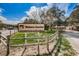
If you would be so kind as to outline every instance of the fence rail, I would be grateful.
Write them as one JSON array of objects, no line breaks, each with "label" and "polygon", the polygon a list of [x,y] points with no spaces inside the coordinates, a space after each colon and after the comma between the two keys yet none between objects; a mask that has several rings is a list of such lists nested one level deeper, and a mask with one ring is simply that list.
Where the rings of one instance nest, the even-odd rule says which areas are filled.
[{"label": "fence rail", "polygon": [[[55,33],[51,35],[48,37],[32,37],[20,38],[16,38],[19,39],[26,39],[24,40],[30,39],[28,40],[32,39],[36,39],[41,40],[42,39],[46,41],[43,42],[39,42],[40,45],[44,45],[53,41],[56,39],[57,39],[58,33],[59,32],[55,32]],[[16,47],[21,46],[29,45],[28,46],[38,45],[38,41],[37,43],[32,43],[28,44],[30,43],[22,44],[14,45],[10,45],[11,47],[16,46]],[[50,40],[47,42],[48,38]],[[15,39],[14,37],[13,39]],[[46,40],[46,39],[47,39],[47,40]]]},{"label": "fence rail", "polygon": [[[38,45],[47,45],[47,50],[50,54],[49,47],[50,44],[48,44],[55,41],[59,41],[57,40],[58,38],[58,31],[53,34],[49,36],[44,38],[45,37],[41,38],[41,37],[36,38],[38,37],[34,37],[28,38],[30,37],[24,38],[22,38],[26,40],[27,39],[38,39],[38,41],[37,43],[33,43],[29,44],[28,43],[16,45],[9,45],[10,42],[7,42],[7,43],[2,39],[0,39],[2,43],[6,46],[7,46],[7,49],[8,49],[12,47],[18,47],[25,46],[23,47],[30,46],[37,46],[38,55],[40,55],[40,46]],[[41,42],[39,41],[40,39],[44,39],[45,41],[46,42]],[[10,38],[8,36],[7,41],[10,41]],[[9,56],[9,50],[6,50],[8,51],[7,54],[8,52],[7,56],[8,54]],[[1,34],[0,37],[3,37]],[[26,49],[25,47],[24,51]],[[6,39],[6,38],[5,37],[5,39]],[[13,37],[13,39],[14,39],[14,38]],[[18,39],[19,39],[19,38],[18,37]],[[20,37],[20,39],[21,39],[21,38]]]},{"label": "fence rail", "polygon": [[3,44],[3,45],[7,47],[7,43],[1,38],[0,39]]},{"label": "fence rail", "polygon": [[7,44],[5,40],[3,40],[8,38],[6,37],[0,33],[0,40],[6,48],[7,46]]}]

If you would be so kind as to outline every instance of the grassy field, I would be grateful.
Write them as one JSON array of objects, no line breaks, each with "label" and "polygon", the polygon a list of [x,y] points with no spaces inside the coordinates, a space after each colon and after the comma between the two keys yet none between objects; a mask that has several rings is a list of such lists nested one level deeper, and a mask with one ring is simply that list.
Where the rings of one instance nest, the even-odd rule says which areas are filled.
[{"label": "grassy field", "polygon": [[[24,38],[25,36],[25,32],[18,32],[16,33],[15,34],[11,36],[10,43],[11,44],[24,44],[25,42]],[[39,32],[39,34],[36,32],[26,32],[27,33],[27,37],[31,37],[29,38],[34,37],[42,37],[40,38],[45,37],[47,37],[54,33],[56,31],[54,30],[51,31],[49,30],[43,32]],[[27,43],[36,43],[37,41],[37,39],[27,39]],[[40,41],[43,42],[45,40],[41,39]]]}]

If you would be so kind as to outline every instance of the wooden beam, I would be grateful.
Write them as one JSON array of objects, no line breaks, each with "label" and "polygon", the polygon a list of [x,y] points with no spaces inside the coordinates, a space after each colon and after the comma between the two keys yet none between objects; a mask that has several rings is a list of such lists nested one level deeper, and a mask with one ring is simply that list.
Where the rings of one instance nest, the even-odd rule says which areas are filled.
[{"label": "wooden beam", "polygon": [[7,39],[7,37],[5,35],[1,34],[1,37],[5,39]]},{"label": "wooden beam", "polygon": [[2,43],[6,46],[8,45],[6,43],[2,38],[0,39]]}]

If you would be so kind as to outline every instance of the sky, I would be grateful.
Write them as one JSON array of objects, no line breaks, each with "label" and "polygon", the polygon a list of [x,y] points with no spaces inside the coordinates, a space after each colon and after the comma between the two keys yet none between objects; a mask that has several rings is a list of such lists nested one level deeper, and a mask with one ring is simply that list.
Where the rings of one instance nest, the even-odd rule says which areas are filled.
[{"label": "sky", "polygon": [[[58,4],[50,3],[0,3],[0,20],[1,20],[6,23],[16,24],[17,23],[24,21],[26,19],[28,15],[32,18],[34,17],[31,15],[33,12],[37,12],[37,14],[40,10],[45,10],[46,11],[50,8],[55,5],[58,6],[59,9],[64,10],[65,10],[66,13],[65,14],[66,17],[68,17],[74,9],[74,7],[77,5],[74,3],[56,3]],[[39,15],[36,16],[39,18]],[[38,11],[38,12],[36,11],[37,9]]]}]

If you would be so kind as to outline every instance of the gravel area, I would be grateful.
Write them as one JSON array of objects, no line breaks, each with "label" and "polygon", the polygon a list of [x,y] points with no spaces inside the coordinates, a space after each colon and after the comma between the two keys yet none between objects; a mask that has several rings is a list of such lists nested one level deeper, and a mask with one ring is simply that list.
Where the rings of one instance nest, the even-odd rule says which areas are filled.
[{"label": "gravel area", "polygon": [[[38,46],[26,46],[26,48],[25,52],[24,49],[25,47],[11,47],[10,50],[10,54],[8,55],[13,56],[22,56],[20,55],[27,56],[34,56],[38,54],[37,47]],[[47,45],[41,45],[39,46],[40,48],[40,55],[47,54],[48,54],[47,47]],[[3,46],[4,45],[0,45],[0,47],[1,47],[3,48],[0,48],[0,55],[3,55],[3,57],[6,53],[5,49],[7,48],[3,47]],[[53,49],[55,42],[51,42],[53,43],[49,43],[49,50],[51,51]],[[24,51],[24,53],[22,52]]]}]

